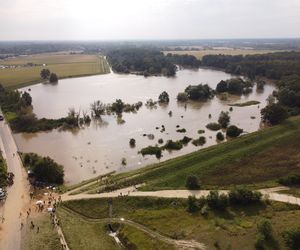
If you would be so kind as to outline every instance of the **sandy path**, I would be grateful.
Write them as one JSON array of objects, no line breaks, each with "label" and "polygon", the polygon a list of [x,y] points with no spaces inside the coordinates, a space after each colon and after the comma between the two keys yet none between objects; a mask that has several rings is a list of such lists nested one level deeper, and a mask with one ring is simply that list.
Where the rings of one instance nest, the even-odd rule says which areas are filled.
[{"label": "sandy path", "polygon": [[[122,189],[111,192],[96,194],[92,194],[82,193],[75,195],[71,195],[65,194],[61,196],[63,201],[84,199],[99,198],[117,197],[123,195],[127,195],[136,197],[143,196],[155,197],[172,198],[187,198],[192,195],[198,198],[203,196],[205,197],[209,194],[210,190],[171,190],[149,191],[138,191],[134,187],[130,187]],[[289,203],[292,204],[300,205],[300,199],[290,195],[276,193],[276,192],[289,189],[286,187],[279,186],[281,187],[270,188],[257,190],[260,192],[266,197],[271,200]],[[219,190],[220,193],[228,194],[228,190]]]},{"label": "sandy path", "polygon": [[10,129],[4,121],[0,121],[0,133],[1,141],[0,146],[2,145],[3,156],[6,160],[9,172],[13,172],[15,176],[13,185],[7,189],[7,198],[5,202],[3,207],[1,207],[0,215],[5,218],[4,223],[0,224],[1,225],[0,236],[0,250],[19,250],[21,247],[21,236],[20,225],[21,223],[20,212],[24,211],[25,207],[29,202],[28,192],[29,188],[29,185],[26,179],[26,172],[22,166],[21,162],[17,153],[17,147],[16,145]]}]

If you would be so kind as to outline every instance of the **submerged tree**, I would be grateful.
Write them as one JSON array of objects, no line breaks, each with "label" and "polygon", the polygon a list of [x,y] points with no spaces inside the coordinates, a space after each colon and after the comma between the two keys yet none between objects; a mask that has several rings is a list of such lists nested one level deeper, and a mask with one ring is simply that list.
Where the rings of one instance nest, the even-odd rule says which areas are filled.
[{"label": "submerged tree", "polygon": [[161,103],[169,103],[169,96],[167,92],[165,91],[163,91],[159,96],[158,101]]},{"label": "submerged tree", "polygon": [[101,115],[105,114],[105,104],[104,104],[99,100],[95,101],[90,105],[90,107],[92,115],[92,117],[97,118],[101,118]]},{"label": "submerged tree", "polygon": [[50,75],[50,70],[48,69],[42,69],[40,73],[41,78],[44,79],[48,79]]}]

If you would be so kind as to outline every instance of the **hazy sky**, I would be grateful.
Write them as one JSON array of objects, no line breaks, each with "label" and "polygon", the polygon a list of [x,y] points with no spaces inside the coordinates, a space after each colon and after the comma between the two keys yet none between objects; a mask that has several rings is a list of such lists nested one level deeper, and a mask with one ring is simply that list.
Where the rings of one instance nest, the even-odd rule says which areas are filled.
[{"label": "hazy sky", "polygon": [[190,39],[213,38],[266,38],[289,37],[300,37],[300,0],[0,0],[0,40],[68,40],[77,39],[82,40],[95,39],[99,40],[116,39]]}]

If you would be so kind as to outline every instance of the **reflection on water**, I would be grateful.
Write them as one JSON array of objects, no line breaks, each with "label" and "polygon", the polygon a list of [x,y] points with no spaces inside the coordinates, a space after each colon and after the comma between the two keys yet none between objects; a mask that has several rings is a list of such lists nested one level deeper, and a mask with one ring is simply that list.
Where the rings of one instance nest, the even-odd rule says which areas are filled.
[{"label": "reflection on water", "polygon": [[[262,104],[246,107],[233,107],[231,114],[231,123],[239,126],[247,132],[252,132],[259,129],[260,119],[260,108],[264,107],[268,96],[275,88],[271,85],[266,85],[264,92],[257,92],[255,88],[249,95],[240,97],[235,96],[226,101],[221,100],[217,97],[210,101],[204,103],[196,102],[191,102],[186,105],[176,101],[177,94],[182,91],[190,84],[208,83],[213,89],[220,80],[226,80],[232,76],[220,71],[205,69],[196,70],[182,70],[177,72],[177,76],[172,78],[160,77],[151,77],[145,78],[141,76],[112,74],[62,80],[56,86],[40,84],[31,86],[31,94],[33,98],[34,112],[40,117],[56,118],[66,115],[69,107],[73,107],[77,110],[89,110],[90,103],[96,100],[100,100],[105,103],[110,103],[118,98],[128,103],[144,102],[150,98],[157,100],[159,94],[165,90],[170,94],[170,105],[158,105],[156,109],[149,109],[144,106],[135,114],[131,113],[123,114],[122,118],[126,123],[118,124],[116,115],[103,116],[101,121],[91,123],[88,127],[74,131],[57,131],[29,134],[16,134],[15,138],[20,150],[24,152],[35,152],[42,155],[48,155],[65,166],[66,182],[73,183],[115,170],[126,171],[159,161],[154,157],[148,156],[143,157],[137,152],[142,148],[149,145],[155,145],[160,137],[165,141],[169,139],[182,139],[184,135],[194,138],[199,137],[198,130],[204,128],[207,141],[204,147],[215,144],[216,133],[206,129],[205,125],[210,122],[216,122],[220,112],[229,110],[228,103],[256,100]],[[170,152],[164,151],[161,161],[203,148],[190,144],[181,150]],[[129,146],[129,138],[135,138],[137,147],[133,148]],[[186,129],[186,133],[177,133],[176,125]],[[153,134],[155,139],[151,140],[142,134]],[[155,128],[163,125],[167,129],[163,132]],[[126,166],[120,165],[123,157],[128,161]],[[212,119],[208,118],[208,114],[212,114]],[[172,116],[168,115],[169,111],[172,111]]]}]

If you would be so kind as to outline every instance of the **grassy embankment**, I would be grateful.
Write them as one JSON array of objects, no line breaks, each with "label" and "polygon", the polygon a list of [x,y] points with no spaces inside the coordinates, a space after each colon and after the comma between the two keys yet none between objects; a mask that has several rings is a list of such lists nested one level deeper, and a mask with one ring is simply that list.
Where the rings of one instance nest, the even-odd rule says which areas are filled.
[{"label": "grassy embankment", "polygon": [[[54,229],[48,214],[43,214],[29,220],[27,222],[22,230],[22,250],[39,250],[41,249],[46,250],[54,250],[61,249],[60,240],[55,227]],[[30,223],[32,220],[35,226],[35,229],[30,229]],[[37,234],[37,227],[39,227],[39,231]]]},{"label": "grassy embankment", "polygon": [[[75,54],[77,55],[48,53],[49,54],[40,54],[27,56],[8,59],[0,61],[0,65],[8,65],[19,66],[21,67],[0,69],[0,82],[3,86],[11,88],[16,88],[40,82],[42,81],[40,77],[40,72],[43,68],[47,68],[52,72],[56,73],[60,79],[74,77],[75,77],[109,73],[110,69],[106,61],[102,56],[97,55]],[[23,66],[28,63],[33,63],[35,66]],[[42,67],[44,63],[46,66]]]},{"label": "grassy embankment", "polygon": [[[113,218],[123,218],[133,221],[170,238],[177,239],[191,240],[192,239],[205,244],[210,249],[215,249],[214,245],[218,242],[221,249],[254,249],[255,240],[257,235],[257,223],[263,219],[267,218],[271,221],[273,229],[273,241],[268,243],[266,249],[284,249],[283,243],[282,232],[287,229],[299,225],[300,221],[300,208],[296,206],[275,202],[268,204],[262,203],[262,204],[234,207],[230,207],[225,211],[220,211],[208,210],[207,215],[201,215],[200,211],[193,214],[187,212],[187,201],[180,199],[170,199],[139,197],[121,197],[113,199]],[[94,242],[100,241],[102,237],[100,233],[104,226],[100,220],[108,217],[108,199],[89,199],[91,200],[66,201],[61,209],[60,207],[58,213],[62,222],[63,228],[70,246],[77,246],[79,239],[83,241]],[[165,249],[149,246],[148,241],[137,234],[134,238],[126,237],[134,241],[138,249]],[[95,249],[92,246],[85,249]],[[141,247],[141,244],[148,244]],[[127,231],[125,235],[131,233]],[[84,231],[84,237],[81,236]],[[86,230],[82,230],[85,226]]]},{"label": "grassy embankment", "polygon": [[182,55],[189,54],[187,55],[192,55],[198,58],[198,59],[202,59],[203,56],[208,55],[217,55],[221,54],[226,55],[246,55],[261,54],[272,53],[277,51],[269,50],[265,50],[245,49],[208,49],[206,50],[194,50],[174,51],[164,51],[164,54],[169,54],[167,53]]},{"label": "grassy embankment", "polygon": [[[299,172],[300,168],[300,156],[299,158],[300,146],[299,142],[300,136],[300,116],[289,119],[282,124],[245,135],[239,138],[191,153],[183,156],[146,167],[137,170],[110,176],[109,179],[110,186],[105,188],[115,189],[135,184],[146,183],[143,190],[176,189],[185,189],[185,183],[187,176],[192,175],[198,176],[203,188],[213,189],[214,188],[230,188],[235,185],[247,185],[250,187],[257,188],[278,185],[277,180],[282,177]],[[103,191],[106,185],[98,187],[98,190]]]},{"label": "grassy embankment", "polygon": [[[101,221],[93,220],[79,216],[75,213],[71,213],[67,210],[63,208],[59,208],[58,213],[61,223],[63,232],[65,236],[68,245],[71,249],[76,250],[86,249],[90,250],[107,249],[120,249],[120,248],[112,237],[108,235],[108,221]],[[119,229],[119,231],[122,235],[122,238],[127,240],[123,241],[122,242],[126,249],[174,249],[170,245],[153,238],[149,235],[144,232],[133,227],[129,225],[119,225],[117,228],[115,222],[113,227]],[[124,242],[131,245],[132,248],[130,248],[124,244]]]}]

